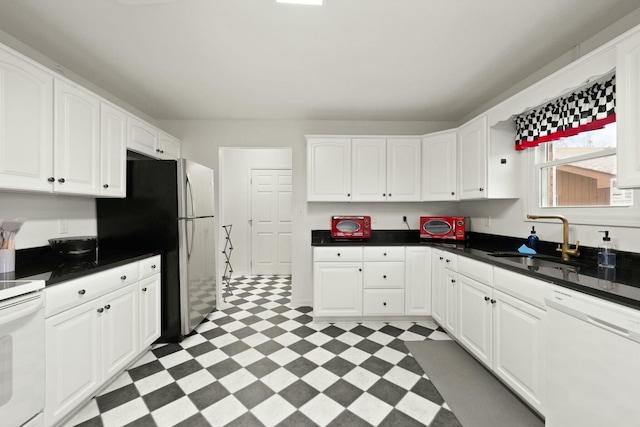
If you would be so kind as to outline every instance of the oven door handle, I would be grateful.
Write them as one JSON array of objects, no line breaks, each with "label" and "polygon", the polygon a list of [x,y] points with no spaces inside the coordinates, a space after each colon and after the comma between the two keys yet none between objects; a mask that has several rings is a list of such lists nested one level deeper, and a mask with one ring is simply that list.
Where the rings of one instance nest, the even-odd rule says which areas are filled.
[{"label": "oven door handle", "polygon": [[36,298],[38,299],[27,302],[21,303],[17,305],[13,306],[8,306],[0,309],[0,325],[4,325],[19,319],[25,317],[29,316],[39,311],[42,307],[42,302],[41,298]]}]

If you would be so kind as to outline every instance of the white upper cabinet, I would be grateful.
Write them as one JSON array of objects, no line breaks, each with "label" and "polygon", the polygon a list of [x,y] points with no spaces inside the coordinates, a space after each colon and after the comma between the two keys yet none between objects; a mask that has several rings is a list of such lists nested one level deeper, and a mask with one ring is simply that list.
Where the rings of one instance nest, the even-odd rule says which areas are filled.
[{"label": "white upper cabinet", "polygon": [[459,175],[458,185],[459,189],[459,199],[475,199],[486,198],[487,168],[486,158],[487,154],[487,120],[486,116],[482,116],[467,123],[459,128],[457,134],[458,143]]},{"label": "white upper cabinet", "polygon": [[100,195],[106,197],[126,197],[126,158],[127,126],[127,116],[125,112],[109,104],[102,102],[101,107],[101,164]]},{"label": "white upper cabinet", "polygon": [[421,192],[423,201],[446,201],[457,200],[456,187],[457,182],[456,133],[456,129],[423,136],[422,141],[422,171]]},{"label": "white upper cabinet", "polygon": [[387,200],[400,202],[413,201],[420,201],[421,155],[421,142],[420,138],[392,138],[387,140]]},{"label": "white upper cabinet", "polygon": [[353,138],[351,142],[352,155],[351,172],[352,192],[351,201],[385,201],[387,198],[387,143],[385,138]]},{"label": "white upper cabinet", "polygon": [[636,33],[616,45],[616,110],[617,132],[617,187],[622,188],[640,188],[640,126],[640,84],[640,33]]},{"label": "white upper cabinet", "polygon": [[55,79],[55,115],[54,138],[54,191],[62,193],[99,195],[100,141],[100,99],[96,96],[80,87],[69,84],[64,80]]},{"label": "white upper cabinet", "polygon": [[351,138],[309,138],[307,142],[307,201],[351,201]]},{"label": "white upper cabinet", "polygon": [[35,66],[18,56],[6,51],[0,47],[0,188],[15,190],[28,190],[50,192],[54,185],[47,180],[53,176],[53,75]]},{"label": "white upper cabinet", "polygon": [[180,158],[181,150],[181,142],[177,139],[170,135],[161,131],[159,132],[158,147],[156,150],[158,156],[162,159],[169,159],[171,160]]},{"label": "white upper cabinet", "polygon": [[159,150],[158,145],[159,133],[158,129],[130,115],[128,122],[128,135],[127,148],[129,149],[151,157],[157,157],[159,153],[155,150]]}]

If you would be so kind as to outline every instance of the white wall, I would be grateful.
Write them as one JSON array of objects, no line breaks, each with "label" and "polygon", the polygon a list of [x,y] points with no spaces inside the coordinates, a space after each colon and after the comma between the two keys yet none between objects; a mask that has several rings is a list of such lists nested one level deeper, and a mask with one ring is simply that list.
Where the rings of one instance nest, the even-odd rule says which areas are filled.
[{"label": "white wall", "polygon": [[[0,192],[0,217],[6,220],[21,217],[26,218],[26,222],[16,237],[16,249],[44,246],[48,245],[48,238],[95,235],[97,231],[96,224],[95,199],[88,197],[81,197],[19,193]],[[61,219],[67,220],[68,226],[68,232],[63,234],[59,232],[59,223]]]},{"label": "white wall", "polygon": [[[250,262],[251,258],[250,235],[251,228],[249,227],[251,187],[250,179],[252,169],[292,169],[292,148],[221,148],[219,154],[219,174],[220,178],[219,191],[219,226],[233,224],[231,238],[233,245],[233,249],[231,261],[234,271],[234,275],[248,275],[251,271]],[[224,248],[223,232],[220,228],[219,248]],[[224,268],[222,257],[218,263]]]},{"label": "white wall", "polygon": [[330,225],[330,216],[336,214],[368,214],[376,217],[377,222],[372,228],[387,229],[405,228],[401,215],[406,215],[412,228],[418,228],[418,216],[428,214],[457,214],[458,207],[457,203],[438,203],[434,204],[420,203],[306,203],[306,146],[304,134],[370,134],[411,135],[428,133],[453,127],[450,122],[384,122],[314,121],[162,121],[161,126],[183,140],[183,156],[214,168],[218,174],[218,147],[258,148],[277,147],[288,147],[292,149],[293,191],[293,217],[292,267],[293,285],[292,302],[296,305],[308,305],[312,303],[312,253],[310,243],[312,229],[328,229]]}]

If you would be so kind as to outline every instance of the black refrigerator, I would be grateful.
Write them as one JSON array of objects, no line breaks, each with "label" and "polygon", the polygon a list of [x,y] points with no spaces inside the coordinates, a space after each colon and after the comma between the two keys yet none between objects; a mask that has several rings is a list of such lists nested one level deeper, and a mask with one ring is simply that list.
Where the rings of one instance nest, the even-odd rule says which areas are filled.
[{"label": "black refrigerator", "polygon": [[216,306],[216,290],[214,204],[214,177],[212,169],[185,159],[172,160],[127,160],[127,197],[123,199],[96,199],[97,231],[100,251],[162,251],[161,301],[162,321],[162,330],[159,342],[177,342],[192,331]]}]

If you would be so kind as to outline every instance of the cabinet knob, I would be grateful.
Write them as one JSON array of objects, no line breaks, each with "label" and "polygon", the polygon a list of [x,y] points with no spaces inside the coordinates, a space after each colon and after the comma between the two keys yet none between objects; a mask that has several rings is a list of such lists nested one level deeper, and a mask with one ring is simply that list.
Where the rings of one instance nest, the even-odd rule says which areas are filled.
[{"label": "cabinet knob", "polygon": [[388,304],[385,302],[383,302],[383,306],[386,306]]},{"label": "cabinet knob", "polygon": [[455,196],[455,192],[451,192],[452,197],[454,194]]},{"label": "cabinet knob", "polygon": [[64,183],[65,181],[65,179],[63,178],[59,178],[58,181],[60,183]]},{"label": "cabinet knob", "polygon": [[359,272],[362,272],[362,270],[363,269],[359,268]]},{"label": "cabinet knob", "polygon": [[78,291],[79,296],[80,295],[84,295],[86,292],[86,290],[84,289],[82,289]]},{"label": "cabinet knob", "polygon": [[450,259],[446,259],[446,263],[450,263]]},{"label": "cabinet knob", "polygon": [[142,288],[143,293],[144,292],[148,291],[147,290],[146,286],[145,288]]},{"label": "cabinet knob", "polygon": [[484,191],[484,188],[480,187],[482,188],[479,188],[480,193],[481,192]]},{"label": "cabinet knob", "polygon": [[105,309],[108,310],[111,308],[110,304],[106,304],[108,305],[105,305]]},{"label": "cabinet knob", "polygon": [[491,304],[495,304],[496,302],[497,301],[493,299],[489,300],[491,301]]},{"label": "cabinet knob", "polygon": [[383,256],[387,256],[387,253],[383,253]]},{"label": "cabinet knob", "polygon": [[383,197],[386,197],[386,193],[383,193]]},{"label": "cabinet knob", "polygon": [[443,261],[441,260],[445,259],[443,257],[439,257],[439,260]]},{"label": "cabinet knob", "polygon": [[103,187],[104,188],[106,189],[110,186],[108,184],[104,184]]},{"label": "cabinet knob", "polygon": [[99,313],[101,313],[105,310],[101,307],[97,309],[98,314]]},{"label": "cabinet knob", "polygon": [[383,279],[386,279],[388,277],[385,275],[383,275]]},{"label": "cabinet knob", "polygon": [[485,301],[490,301],[490,298],[486,296],[484,298]]},{"label": "cabinet knob", "polygon": [[152,269],[156,269],[156,265],[155,264],[151,266]]},{"label": "cabinet knob", "polygon": [[337,253],[337,256],[340,257],[341,255],[341,253]]},{"label": "cabinet knob", "polygon": [[347,193],[347,197],[350,197],[350,193]]},{"label": "cabinet knob", "polygon": [[388,197],[391,197],[393,195],[390,193],[389,192]]},{"label": "cabinet knob", "polygon": [[126,277],[128,276],[124,275],[120,277],[122,281],[123,280],[126,280],[128,278]]},{"label": "cabinet knob", "polygon": [[451,283],[455,283],[457,281],[455,279],[451,279]]},{"label": "cabinet knob", "polygon": [[159,153],[161,152],[161,150],[157,148],[155,151]]},{"label": "cabinet knob", "polygon": [[55,178],[54,177],[50,177],[46,180],[49,182],[53,183],[55,180]]}]

